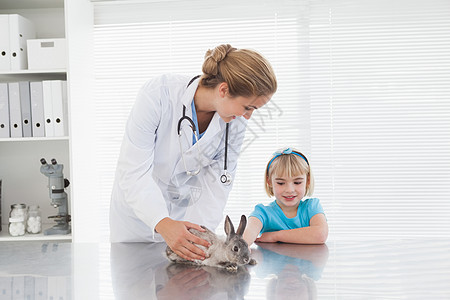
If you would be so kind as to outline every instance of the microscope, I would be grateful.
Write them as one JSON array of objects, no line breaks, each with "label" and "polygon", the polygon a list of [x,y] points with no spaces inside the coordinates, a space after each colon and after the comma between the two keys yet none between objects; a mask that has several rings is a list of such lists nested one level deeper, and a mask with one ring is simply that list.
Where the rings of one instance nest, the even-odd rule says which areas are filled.
[{"label": "microscope", "polygon": [[51,161],[51,165],[47,164],[46,160],[43,157],[40,161],[41,163],[40,172],[49,178],[49,182],[48,186],[49,190],[49,195],[51,199],[51,205],[58,209],[58,215],[47,217],[54,220],[58,224],[44,231],[44,235],[65,234],[69,234],[71,231],[71,227],[69,223],[71,221],[71,217],[68,213],[68,201],[67,194],[64,190],[70,183],[63,175],[63,164],[58,164],[54,157]]}]

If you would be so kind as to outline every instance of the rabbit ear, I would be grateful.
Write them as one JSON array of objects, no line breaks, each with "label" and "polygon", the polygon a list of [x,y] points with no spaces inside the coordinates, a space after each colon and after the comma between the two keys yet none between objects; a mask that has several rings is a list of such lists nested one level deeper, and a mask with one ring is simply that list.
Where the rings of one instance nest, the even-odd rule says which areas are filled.
[{"label": "rabbit ear", "polygon": [[225,221],[224,227],[226,235],[228,240],[231,236],[235,235],[234,227],[228,215],[227,214]]},{"label": "rabbit ear", "polygon": [[236,234],[240,236],[244,233],[245,227],[246,229],[247,220],[245,215],[242,215],[241,218],[240,223],[237,230]]}]

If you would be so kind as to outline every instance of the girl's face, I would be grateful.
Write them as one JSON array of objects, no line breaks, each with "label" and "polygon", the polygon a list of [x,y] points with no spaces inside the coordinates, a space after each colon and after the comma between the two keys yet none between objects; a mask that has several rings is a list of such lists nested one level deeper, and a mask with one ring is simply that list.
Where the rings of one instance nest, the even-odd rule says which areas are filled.
[{"label": "girl's face", "polygon": [[297,208],[301,200],[306,194],[307,180],[307,176],[304,174],[300,174],[296,176],[292,177],[285,177],[274,174],[271,179],[269,185],[271,185],[273,190],[274,195],[278,204],[282,209]]},{"label": "girl's face", "polygon": [[227,123],[239,116],[243,116],[244,118],[249,119],[254,111],[255,110],[265,105],[270,99],[272,95],[266,96],[256,96],[246,97],[240,96],[234,97],[230,97],[227,91],[227,87],[221,90],[219,86],[219,92],[221,96],[216,106],[216,110],[220,117]]}]

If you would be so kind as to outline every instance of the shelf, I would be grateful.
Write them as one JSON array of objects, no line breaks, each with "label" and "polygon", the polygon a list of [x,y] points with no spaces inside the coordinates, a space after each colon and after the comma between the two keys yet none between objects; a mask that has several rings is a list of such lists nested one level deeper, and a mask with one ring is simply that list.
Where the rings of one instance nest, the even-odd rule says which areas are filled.
[{"label": "shelf", "polygon": [[0,138],[0,142],[26,142],[45,141],[60,141],[69,140],[69,137],[65,136],[63,137],[28,137],[8,138]]},{"label": "shelf", "polygon": [[63,8],[64,6],[64,0],[41,0],[37,1],[23,0],[1,0],[0,9],[30,9],[53,8]]},{"label": "shelf", "polygon": [[24,70],[6,71],[2,71],[0,72],[0,76],[3,75],[19,75],[38,74],[64,74],[68,71],[65,69],[59,69],[39,70],[30,70],[26,69],[28,70]]},{"label": "shelf", "polygon": [[[72,236],[71,234],[65,235],[44,235],[43,233],[35,234],[30,234],[26,233],[25,235],[21,236],[14,237],[9,235],[8,230],[8,224],[2,224],[2,230],[0,233],[0,242],[5,241],[38,241],[53,240],[70,241],[72,240]],[[43,224],[42,227],[42,232],[47,229],[54,226],[56,223],[54,224]]]},{"label": "shelf", "polygon": [[55,80],[67,80],[67,69],[52,69],[50,70],[27,70],[5,71],[0,71],[0,81],[3,82],[32,81]]},{"label": "shelf", "polygon": [[[61,137],[22,137],[0,138],[0,178],[3,179],[2,186],[2,220],[7,221],[8,217],[6,209],[14,203],[38,204],[41,208],[42,216],[54,215],[54,207],[48,204],[49,191],[45,184],[49,181],[40,173],[40,159],[44,157],[48,160],[53,157],[60,163],[64,164],[65,173],[70,174],[70,138],[66,136]],[[66,36],[66,19],[65,0],[0,0],[0,14],[19,14],[34,23],[36,31],[36,39],[62,38]],[[67,80],[68,74],[68,67],[61,65],[62,68],[21,70],[0,70],[0,82],[5,83],[25,81],[32,82],[50,80]],[[45,241],[55,241],[72,242],[72,234],[64,235],[24,234],[24,236],[14,237],[9,235],[8,225],[3,225],[0,234],[0,243],[6,241],[10,242]],[[43,232],[56,224],[51,220],[44,219],[46,223],[42,225]],[[68,189],[69,207],[71,196]]]}]

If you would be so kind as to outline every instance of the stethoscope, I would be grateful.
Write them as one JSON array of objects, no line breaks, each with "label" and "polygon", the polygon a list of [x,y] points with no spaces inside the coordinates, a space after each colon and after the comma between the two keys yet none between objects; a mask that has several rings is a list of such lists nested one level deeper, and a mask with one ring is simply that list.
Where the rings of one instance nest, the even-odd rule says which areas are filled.
[{"label": "stethoscope", "polygon": [[[181,125],[184,120],[188,121],[191,128],[193,132],[195,139],[195,143],[197,150],[199,159],[201,156],[201,150],[199,144],[199,139],[197,129],[194,122],[190,117],[186,116],[186,107],[187,106],[183,105],[183,113],[182,117],[178,121],[177,131],[179,139],[178,138],[179,143],[181,156],[187,175],[191,176],[195,176],[200,173],[200,168],[191,172],[187,169],[187,165],[184,157],[182,148],[181,143]],[[227,161],[228,145],[229,123],[226,123],[225,140],[224,168],[222,173],[219,178],[220,182],[225,185],[229,185],[232,181],[232,176],[227,170]],[[201,76],[198,75],[191,79],[187,86],[187,87],[196,79]]]}]

